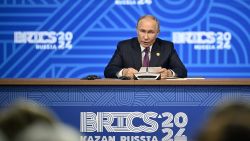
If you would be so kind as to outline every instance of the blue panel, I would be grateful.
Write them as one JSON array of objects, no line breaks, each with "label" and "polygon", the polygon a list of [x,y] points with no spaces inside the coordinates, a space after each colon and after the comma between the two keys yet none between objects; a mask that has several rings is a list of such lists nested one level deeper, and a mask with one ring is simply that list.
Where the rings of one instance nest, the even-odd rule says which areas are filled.
[{"label": "blue panel", "polygon": [[[110,0],[106,1],[92,0],[79,0],[77,1],[69,0],[3,0],[0,3],[0,41],[4,46],[0,51],[1,60],[0,61],[0,78],[78,78],[92,72],[103,76],[103,71],[114,51],[118,42],[136,36],[136,22],[139,17],[146,14],[151,14],[155,16],[159,19],[161,27],[160,37],[166,40],[174,41],[177,52],[188,69],[189,76],[218,77],[231,77],[250,78],[250,37],[249,30],[250,0],[238,0],[234,1],[222,0],[180,0],[176,1],[170,0],[145,0],[143,4],[136,3],[140,0],[127,0],[133,3],[122,4],[118,5],[118,3],[125,0]],[[178,31],[183,35],[187,32],[193,32],[194,34],[198,32],[213,32],[215,40],[213,44],[185,43],[177,43],[172,35]],[[29,40],[27,43],[18,43],[15,36],[19,32],[28,33],[19,39]],[[55,39],[54,43],[42,43],[43,40],[52,37]],[[207,45],[215,45],[213,49],[199,48],[199,46],[205,47]],[[57,66],[62,71],[51,71]],[[66,36],[67,32],[72,33],[73,37]],[[41,35],[44,32],[50,32],[49,34]],[[33,37],[34,31],[38,33]],[[226,45],[231,45],[228,49]],[[229,32],[230,37],[226,36]],[[182,38],[187,39],[185,36]],[[30,40],[36,41],[35,43]]]},{"label": "blue panel", "polygon": [[[167,134],[162,133],[162,122],[167,119],[159,116],[166,111],[175,116],[177,113],[181,112],[187,115],[188,120],[183,133],[190,141],[198,132],[200,128],[210,111],[216,105],[225,103],[229,101],[242,99],[248,103],[250,100],[250,86],[0,86],[0,108],[4,107],[15,102],[16,99],[33,100],[53,109],[53,110],[62,120],[64,122],[72,125],[79,129],[81,112],[90,112],[96,114],[99,112],[121,112],[125,113],[142,112],[140,113],[154,112],[158,114],[157,118],[149,118],[155,121],[159,124],[159,126],[156,131],[150,133],[142,132],[138,133],[132,132],[108,132],[105,130],[102,132],[83,132],[84,135],[93,136],[116,136],[117,138],[121,136],[156,136],[160,139]],[[146,124],[138,117],[133,120],[133,124],[138,126]],[[175,134],[179,129],[177,126],[169,127]],[[46,76],[51,77],[51,72],[47,72]],[[72,70],[68,67],[65,72]],[[56,72],[61,73],[57,69],[56,67]],[[175,123],[171,119],[170,123]],[[113,121],[115,123],[117,119]]]}]

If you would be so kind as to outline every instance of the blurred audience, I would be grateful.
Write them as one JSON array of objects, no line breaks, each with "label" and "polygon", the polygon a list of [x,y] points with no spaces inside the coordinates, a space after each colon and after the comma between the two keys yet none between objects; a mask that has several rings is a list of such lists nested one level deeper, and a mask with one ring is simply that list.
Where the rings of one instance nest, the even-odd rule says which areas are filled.
[{"label": "blurred audience", "polygon": [[199,133],[197,141],[250,141],[250,107],[249,103],[245,103],[241,102],[243,103],[229,103],[223,106],[218,107],[211,116],[208,120],[208,121],[202,129],[200,135]]},{"label": "blurred audience", "polygon": [[59,121],[52,112],[45,108],[33,102],[21,101],[23,102],[18,102],[3,110],[0,114],[0,141],[80,141],[80,133],[73,128],[60,122]]},{"label": "blurred audience", "polygon": [[2,132],[0,130],[0,141],[6,141],[6,139]]}]

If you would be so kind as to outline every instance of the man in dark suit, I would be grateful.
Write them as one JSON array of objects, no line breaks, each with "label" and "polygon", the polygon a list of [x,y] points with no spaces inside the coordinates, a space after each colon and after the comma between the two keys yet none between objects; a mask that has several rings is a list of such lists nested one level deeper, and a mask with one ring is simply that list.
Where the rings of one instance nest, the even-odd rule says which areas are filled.
[{"label": "man in dark suit", "polygon": [[142,67],[162,67],[159,71],[161,74],[161,78],[174,77],[187,77],[187,71],[185,67],[179,58],[175,50],[172,42],[162,40],[157,37],[159,33],[160,29],[159,22],[154,16],[149,15],[145,15],[140,18],[137,23],[137,33],[138,37],[127,40],[122,41],[118,43],[117,48],[112,58],[108,64],[105,69],[104,74],[106,78],[117,78],[122,76],[126,76],[132,78],[133,78],[135,73]]}]

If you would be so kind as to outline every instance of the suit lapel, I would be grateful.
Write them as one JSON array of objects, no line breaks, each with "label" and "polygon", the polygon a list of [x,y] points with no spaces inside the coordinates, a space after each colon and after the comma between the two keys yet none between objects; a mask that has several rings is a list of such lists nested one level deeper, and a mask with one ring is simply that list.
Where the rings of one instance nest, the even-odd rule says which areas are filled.
[{"label": "suit lapel", "polygon": [[139,70],[142,65],[142,60],[141,62],[142,57],[141,52],[140,45],[137,38],[135,38],[135,39],[132,43],[132,47],[133,51],[132,52],[133,54],[132,55],[134,63],[134,65],[135,69]]},{"label": "suit lapel", "polygon": [[152,47],[151,52],[150,67],[159,67],[158,64],[158,63],[160,60],[160,56],[162,55],[160,51],[160,46],[158,45],[157,38],[156,40]]}]

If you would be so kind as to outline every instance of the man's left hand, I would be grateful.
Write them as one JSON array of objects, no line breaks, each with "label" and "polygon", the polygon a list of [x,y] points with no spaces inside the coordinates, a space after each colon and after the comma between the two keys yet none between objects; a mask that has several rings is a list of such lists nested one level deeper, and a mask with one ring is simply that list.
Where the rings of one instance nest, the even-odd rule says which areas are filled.
[{"label": "man's left hand", "polygon": [[173,74],[171,70],[170,69],[162,68],[159,70],[159,73],[161,73],[161,79],[164,79],[168,77],[173,77]]}]

